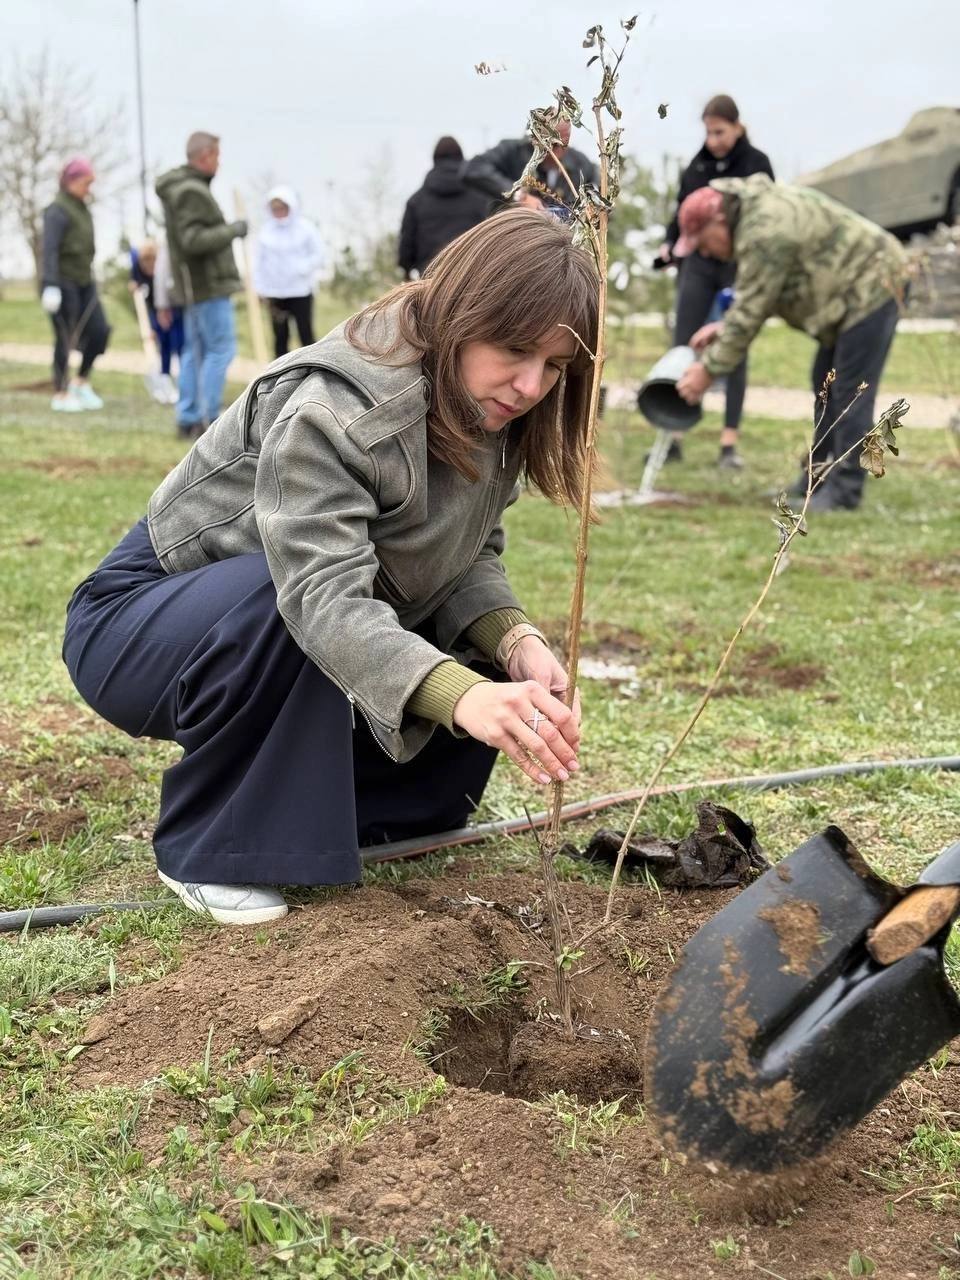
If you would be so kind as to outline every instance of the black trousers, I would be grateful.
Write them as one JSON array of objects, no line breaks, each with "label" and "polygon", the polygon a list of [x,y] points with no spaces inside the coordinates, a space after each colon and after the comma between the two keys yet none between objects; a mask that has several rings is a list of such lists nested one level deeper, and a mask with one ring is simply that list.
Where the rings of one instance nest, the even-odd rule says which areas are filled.
[{"label": "black trousers", "polygon": [[68,607],[63,659],[79,692],[97,713],[129,734],[176,741],[185,753],[163,776],[154,847],[159,868],[178,880],[195,882],[324,885],[356,882],[360,877],[359,846],[461,827],[484,792],[497,752],[470,738],[457,739],[440,727],[413,761],[400,765],[387,758],[357,712],[355,726],[349,701],[296,646],[276,608],[276,591],[262,554],[238,556],[185,573],[166,575],[157,560],[143,519],[75,592]]},{"label": "black trousers", "polygon": [[55,339],[53,359],[53,381],[57,391],[64,391],[69,383],[68,370],[70,351],[77,348],[81,354],[80,377],[88,377],[96,358],[106,350],[111,330],[99,300],[95,284],[79,285],[64,281],[61,285],[62,302],[60,310],[51,317]]},{"label": "black trousers", "polygon": [[313,328],[313,294],[299,297],[269,299],[271,321],[274,335],[275,353],[277,358],[287,353],[289,340],[289,322],[291,318],[295,321],[299,338],[299,346],[305,346],[313,344],[315,340]]},{"label": "black trousers", "polygon": [[[814,464],[824,464],[853,450],[830,474],[825,485],[845,506],[856,507],[861,500],[866,474],[859,464],[859,448],[853,448],[873,425],[878,384],[894,337],[900,309],[896,299],[891,299],[859,323],[840,333],[833,344],[819,346],[812,368],[812,383],[815,396],[819,395],[829,371],[835,369],[837,378],[828,389],[826,407],[819,398],[814,401],[814,436],[812,450]],[[857,398],[856,390],[861,383],[867,383],[867,389]]]},{"label": "black trousers", "polygon": [[[683,261],[679,275],[674,336],[675,345],[687,345],[695,332],[707,322],[716,296],[721,289],[733,285],[736,273],[736,264],[706,257],[694,252]],[[724,424],[727,428],[740,429],[747,379],[747,362],[745,358],[726,378],[726,402]]]}]

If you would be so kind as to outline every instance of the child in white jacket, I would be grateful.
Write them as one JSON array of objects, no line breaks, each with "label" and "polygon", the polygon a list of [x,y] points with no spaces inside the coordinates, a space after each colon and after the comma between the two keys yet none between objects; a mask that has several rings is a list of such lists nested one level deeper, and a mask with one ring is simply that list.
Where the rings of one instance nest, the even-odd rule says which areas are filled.
[{"label": "child in white jacket", "polygon": [[317,228],[299,213],[299,203],[295,192],[288,186],[277,186],[268,194],[268,217],[258,233],[255,247],[253,277],[257,293],[269,302],[277,358],[288,352],[289,320],[295,321],[301,347],[315,342],[313,330],[313,291],[325,260],[324,248]]}]

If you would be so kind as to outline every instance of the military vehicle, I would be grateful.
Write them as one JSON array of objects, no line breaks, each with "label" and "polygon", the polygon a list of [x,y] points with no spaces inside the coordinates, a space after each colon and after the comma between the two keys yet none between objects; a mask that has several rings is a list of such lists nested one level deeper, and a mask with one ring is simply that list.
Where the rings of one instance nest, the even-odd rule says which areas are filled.
[{"label": "military vehicle", "polygon": [[933,107],[915,113],[900,135],[855,152],[797,180],[797,184],[816,188],[905,239],[916,232],[930,230],[942,221],[950,225],[960,216],[960,107]]}]

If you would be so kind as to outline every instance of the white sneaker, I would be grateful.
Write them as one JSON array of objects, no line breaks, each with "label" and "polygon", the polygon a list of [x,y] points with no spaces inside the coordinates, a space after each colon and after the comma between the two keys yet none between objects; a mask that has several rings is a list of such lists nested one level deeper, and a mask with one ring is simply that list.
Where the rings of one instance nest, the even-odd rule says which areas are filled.
[{"label": "white sneaker", "polygon": [[170,374],[162,374],[160,377],[160,389],[165,398],[165,403],[169,405],[176,405],[179,397],[178,389]]},{"label": "white sneaker", "polygon": [[170,888],[191,911],[211,918],[221,924],[250,925],[263,923],[284,917],[288,912],[288,907],[280,893],[269,887],[253,885],[217,885],[180,882],[158,870],[159,879]]},{"label": "white sneaker", "polygon": [[74,389],[70,388],[67,392],[54,396],[51,402],[51,409],[56,412],[66,412],[71,413],[82,412],[84,407],[77,396],[74,393]]},{"label": "white sneaker", "polygon": [[88,382],[78,382],[71,385],[71,391],[76,397],[82,409],[89,410],[98,410],[104,408],[104,402],[94,391]]}]

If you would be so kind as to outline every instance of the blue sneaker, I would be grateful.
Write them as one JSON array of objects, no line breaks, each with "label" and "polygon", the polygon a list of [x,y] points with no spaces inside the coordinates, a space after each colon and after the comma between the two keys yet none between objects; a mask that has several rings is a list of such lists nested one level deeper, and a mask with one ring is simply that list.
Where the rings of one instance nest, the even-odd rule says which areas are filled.
[{"label": "blue sneaker", "polygon": [[71,386],[71,392],[76,398],[83,410],[98,410],[104,408],[104,402],[94,391],[88,382],[74,382]]},{"label": "blue sneaker", "polygon": [[73,413],[82,412],[84,407],[75,392],[75,388],[72,387],[65,392],[56,394],[51,401],[51,409],[55,412],[62,412]]}]

